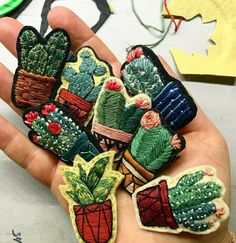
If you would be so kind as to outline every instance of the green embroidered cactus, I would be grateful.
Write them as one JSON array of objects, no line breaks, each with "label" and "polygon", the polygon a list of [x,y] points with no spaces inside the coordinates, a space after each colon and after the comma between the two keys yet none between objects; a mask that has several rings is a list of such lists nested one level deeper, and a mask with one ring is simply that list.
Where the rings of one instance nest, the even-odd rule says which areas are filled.
[{"label": "green embroidered cactus", "polygon": [[85,132],[83,128],[77,124],[63,108],[60,104],[52,101],[48,101],[42,105],[39,109],[28,109],[23,115],[25,124],[32,129],[29,133],[30,139],[35,143],[49,150],[58,156],[64,161],[70,163],[72,162],[76,154],[80,154],[85,160],[89,160],[99,153],[99,150],[94,143],[92,136],[89,132]]},{"label": "green embroidered cactus", "polygon": [[222,198],[225,192],[225,188],[221,181],[216,176],[216,172],[214,168],[209,166],[202,166],[200,167],[192,168],[172,178],[168,177],[161,177],[152,181],[144,186],[139,188],[133,195],[134,202],[137,205],[136,210],[140,226],[143,228],[155,231],[177,233],[184,231],[203,234],[209,233],[215,230],[219,227],[221,221],[227,218],[229,214],[229,210]]},{"label": "green embroidered cactus", "polygon": [[17,43],[18,63],[18,68],[16,69],[12,91],[12,100],[16,107],[24,109],[28,107],[37,107],[44,102],[54,96],[55,89],[58,85],[59,81],[58,79],[68,56],[70,49],[70,39],[68,34],[63,29],[55,29],[44,38],[32,27],[26,26],[21,31],[18,37]]},{"label": "green embroidered cactus", "polygon": [[151,107],[151,102],[150,98],[146,95],[140,94],[132,98],[129,97],[121,80],[113,77],[109,77],[104,83],[102,90],[99,95],[95,109],[95,116],[92,130],[94,131],[97,138],[100,142],[100,144],[104,151],[112,149],[118,153],[122,152],[122,150],[129,142],[131,140],[133,135],[139,126],[140,120],[145,111]]},{"label": "green embroidered cactus", "polygon": [[92,242],[90,243],[115,242],[117,219],[115,192],[123,177],[119,172],[112,170],[114,152],[107,152],[99,155],[91,161],[87,163],[78,156],[76,156],[73,167],[62,167],[62,174],[66,185],[61,185],[60,190],[62,194],[67,200],[70,206],[70,214],[76,235],[79,241]]},{"label": "green embroidered cactus", "polygon": [[141,47],[135,49],[130,51],[127,57],[126,63],[122,67],[122,76],[124,83],[126,87],[132,95],[136,95],[142,93],[149,95],[153,99],[160,93],[164,87],[164,83],[162,81],[157,68],[150,59],[146,58],[144,55]]},{"label": "green embroidered cactus", "polygon": [[66,106],[79,119],[81,123],[87,124],[89,120],[92,116],[92,109],[93,105],[96,101],[103,84],[104,80],[111,75],[111,68],[108,64],[103,61],[99,60],[96,56],[95,52],[89,47],[82,47],[77,54],[77,62],[70,62],[66,63],[65,67],[62,74],[62,85],[59,90],[59,94],[58,101]]},{"label": "green embroidered cactus", "polygon": [[184,149],[185,145],[185,140],[181,135],[171,132],[166,126],[162,124],[163,122],[160,117],[158,112],[152,110],[146,112],[143,116],[141,120],[141,125],[134,137],[130,145],[129,149],[125,151],[123,159],[120,165],[118,170],[126,176],[123,184],[128,192],[132,193],[140,186],[153,179],[169,162],[173,161],[179,152]]}]

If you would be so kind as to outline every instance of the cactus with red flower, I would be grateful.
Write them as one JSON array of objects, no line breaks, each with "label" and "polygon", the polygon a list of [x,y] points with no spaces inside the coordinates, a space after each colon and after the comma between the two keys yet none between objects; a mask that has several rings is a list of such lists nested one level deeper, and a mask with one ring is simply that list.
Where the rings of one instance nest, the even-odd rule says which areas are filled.
[{"label": "cactus with red flower", "polygon": [[[163,232],[178,233],[182,231],[199,234],[206,234],[216,230],[220,225],[221,221],[227,218],[229,214],[229,209],[223,200],[223,196],[225,192],[225,188],[221,181],[217,178],[215,168],[208,166],[200,166],[202,167],[191,168],[172,178],[170,177],[160,177],[139,188],[133,195],[133,199],[136,210],[136,214],[140,227],[149,230]],[[210,169],[211,173],[207,173]]]},{"label": "cactus with red flower", "polygon": [[66,166],[62,167],[62,173],[65,184],[60,186],[60,190],[63,196],[65,197],[69,204],[69,209],[73,227],[79,241],[93,243],[115,242],[117,227],[117,214],[115,194],[117,188],[123,178],[123,176],[118,172],[112,170],[114,152],[106,152],[97,156],[89,162],[85,162],[81,157],[76,156],[73,167]]},{"label": "cactus with red flower", "polygon": [[58,156],[66,162],[70,163],[73,161],[75,154],[80,154],[85,160],[89,160],[99,153],[99,147],[96,143],[92,135],[87,131],[76,121],[72,118],[67,110],[58,103],[54,101],[48,101],[40,106],[40,108],[30,108],[26,110],[23,116],[24,122],[31,130],[29,133],[29,137],[31,141],[49,150]]},{"label": "cactus with red flower", "polygon": [[101,93],[98,98],[95,109],[95,114],[94,121],[92,129],[96,136],[100,142],[101,146],[104,150],[115,150],[119,155],[131,140],[133,135],[139,126],[140,119],[147,109],[148,110],[151,106],[151,100],[147,95],[141,94],[131,98],[129,97],[121,80],[115,77],[111,77],[105,80]]}]

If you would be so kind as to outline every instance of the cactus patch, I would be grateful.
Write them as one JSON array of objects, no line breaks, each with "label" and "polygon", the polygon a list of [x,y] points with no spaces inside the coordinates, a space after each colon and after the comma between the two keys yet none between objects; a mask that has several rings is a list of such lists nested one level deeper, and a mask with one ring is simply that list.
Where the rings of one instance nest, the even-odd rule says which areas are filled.
[{"label": "cactus patch", "polygon": [[121,69],[123,83],[131,95],[142,93],[149,95],[152,100],[152,107],[159,111],[165,121],[171,129],[176,130],[183,127],[193,120],[197,112],[197,107],[192,98],[179,80],[176,79],[169,75],[161,63],[159,59],[152,50],[145,46],[140,45],[134,47],[128,52],[126,60]]},{"label": "cactus patch", "polygon": [[24,112],[23,117],[24,122],[31,130],[29,133],[29,137],[32,142],[44,148],[49,150],[62,159],[65,163],[73,163],[74,157],[78,154],[87,161],[91,160],[95,156],[99,154],[101,150],[95,139],[90,132],[85,129],[82,125],[80,125],[76,119],[71,117],[71,115],[66,108],[65,108],[60,104],[54,101],[47,101],[38,108],[29,108]]},{"label": "cactus patch", "polygon": [[130,98],[127,93],[122,81],[115,77],[111,77],[106,79],[103,86],[98,98],[95,109],[95,117],[94,117],[92,130],[94,134],[100,143],[100,145],[104,151],[112,150],[116,152],[118,159],[122,154],[122,153],[132,139],[133,135],[136,131],[139,126],[140,120],[142,116],[151,106],[151,101],[149,97],[144,94],[140,94]]},{"label": "cactus patch", "polygon": [[36,107],[55,95],[54,93],[60,84],[60,75],[69,53],[70,49],[70,39],[67,33],[61,29],[55,29],[48,34],[44,39],[35,28],[26,25],[21,31],[18,37],[17,42],[18,66],[15,73],[12,91],[12,100],[15,106],[24,109],[31,106]]},{"label": "cactus patch", "polygon": [[133,201],[139,226],[144,229],[159,232],[178,233],[184,231],[196,234],[207,234],[216,230],[220,225],[221,221],[225,220],[229,215],[229,209],[223,199],[225,188],[222,182],[217,178],[215,169],[210,166],[206,165],[189,169],[174,177],[170,177],[162,176],[137,189],[133,195]]},{"label": "cactus patch", "polygon": [[80,156],[76,156],[75,158],[73,167],[63,166],[61,170],[65,184],[60,186],[60,190],[62,194],[69,203],[69,209],[73,227],[77,238],[79,242],[100,243],[108,242],[111,243],[115,242],[117,231],[117,209],[115,195],[116,190],[123,178],[123,176],[118,172],[112,170],[114,152],[109,152],[101,153],[89,162],[84,161]]},{"label": "cactus patch", "polygon": [[76,62],[67,62],[63,70],[61,77],[62,84],[58,91],[57,101],[61,103],[69,109],[79,120],[83,124],[87,124],[93,115],[93,106],[96,101],[105,79],[111,76],[112,72],[111,66],[107,63],[99,59],[93,49],[89,47],[82,47],[77,54],[77,58]]}]

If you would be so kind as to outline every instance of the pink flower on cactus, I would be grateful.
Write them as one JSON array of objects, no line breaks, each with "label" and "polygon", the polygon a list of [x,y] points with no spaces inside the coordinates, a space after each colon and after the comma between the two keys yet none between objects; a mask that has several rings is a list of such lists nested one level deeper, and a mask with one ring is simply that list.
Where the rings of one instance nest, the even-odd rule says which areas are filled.
[{"label": "pink flower on cactus", "polygon": [[40,113],[31,111],[25,115],[26,120],[25,121],[26,124],[28,125],[32,125],[32,124],[39,115],[39,114]]},{"label": "pink flower on cactus", "polygon": [[43,111],[42,109],[42,114],[46,115],[47,116],[50,114],[48,113],[55,111],[56,107],[56,105],[52,103],[50,104],[45,105]]},{"label": "pink flower on cactus", "polygon": [[126,61],[126,62],[130,62],[135,59],[139,58],[143,55],[143,51],[141,47],[137,47],[136,49],[130,51],[127,56]]},{"label": "pink flower on cactus", "polygon": [[105,83],[105,87],[106,89],[118,92],[122,91],[121,90],[121,86],[119,82],[115,80],[109,80],[109,81]]},{"label": "pink flower on cactus", "polygon": [[157,112],[153,111],[149,111],[145,113],[142,118],[140,123],[143,128],[148,129],[153,128],[161,124],[161,120],[159,114]]},{"label": "pink flower on cactus", "polygon": [[139,100],[138,98],[135,102],[135,106],[138,108],[143,109],[149,109],[150,108],[150,104],[148,100],[139,98]]},{"label": "pink flower on cactus", "polygon": [[50,132],[55,135],[57,135],[61,133],[62,129],[60,124],[55,122],[50,122],[48,127]]},{"label": "pink flower on cactus", "polygon": [[37,135],[33,135],[33,142],[37,144],[38,144],[38,139]]}]

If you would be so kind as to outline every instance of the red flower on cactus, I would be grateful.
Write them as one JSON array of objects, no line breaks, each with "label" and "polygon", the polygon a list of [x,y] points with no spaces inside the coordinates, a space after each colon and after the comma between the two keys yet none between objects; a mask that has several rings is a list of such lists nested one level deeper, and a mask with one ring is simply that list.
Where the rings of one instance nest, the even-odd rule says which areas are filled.
[{"label": "red flower on cactus", "polygon": [[32,125],[32,124],[39,115],[39,114],[40,113],[31,111],[25,115],[26,120],[25,121],[26,124],[28,125]]},{"label": "red flower on cactus", "polygon": [[135,102],[135,106],[141,109],[146,109],[150,108],[150,102],[149,104],[148,100],[139,98],[139,100],[138,98]]},{"label": "red flower on cactus", "polygon": [[45,105],[43,111],[42,109],[42,114],[46,115],[47,117],[51,111],[52,112],[56,110],[56,105],[52,103],[50,104]]},{"label": "red flower on cactus", "polygon": [[112,91],[120,92],[121,90],[121,86],[118,81],[114,80],[109,80],[109,81],[105,83],[105,88],[109,90],[114,90]]},{"label": "red flower on cactus", "polygon": [[33,135],[33,142],[37,144],[38,144],[38,139],[37,135]]},{"label": "red flower on cactus", "polygon": [[146,129],[154,128],[155,127],[161,124],[161,120],[159,114],[157,112],[153,111],[149,111],[145,113],[142,118],[140,123],[142,124],[140,125]]},{"label": "red flower on cactus", "polygon": [[62,130],[61,125],[55,122],[50,122],[48,127],[50,132],[55,135],[56,135],[60,134]]},{"label": "red flower on cactus", "polygon": [[143,51],[141,47],[139,47],[135,49],[130,51],[127,56],[126,61],[126,62],[130,62],[135,59],[139,58],[143,55]]}]

